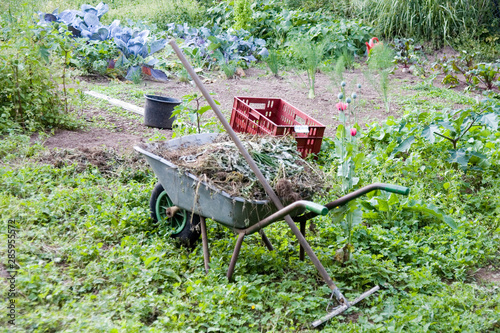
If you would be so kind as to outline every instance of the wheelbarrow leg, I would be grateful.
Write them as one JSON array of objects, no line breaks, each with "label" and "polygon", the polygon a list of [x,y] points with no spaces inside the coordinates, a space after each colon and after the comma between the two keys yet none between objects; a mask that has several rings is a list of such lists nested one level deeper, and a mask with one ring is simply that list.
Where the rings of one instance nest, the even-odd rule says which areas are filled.
[{"label": "wheelbarrow leg", "polygon": [[210,257],[208,244],[208,240],[206,228],[206,222],[204,217],[200,215],[200,223],[202,238],[203,253],[204,259],[204,263],[206,274],[208,274],[209,269]]},{"label": "wheelbarrow leg", "polygon": [[245,236],[245,232],[242,232],[238,234],[238,239],[237,239],[233,254],[231,258],[230,264],[228,269],[227,276],[228,280],[231,281],[231,278],[234,271],[235,265],[239,255],[240,249],[242,245],[243,240]]},{"label": "wheelbarrow leg", "polygon": [[262,229],[258,231],[261,236],[262,240],[268,249],[269,251],[273,251],[274,249],[271,243],[267,237]]},{"label": "wheelbarrow leg", "polygon": [[[306,230],[306,221],[300,221],[300,230],[301,234],[305,237]],[[305,257],[304,252],[304,248],[301,243],[300,246],[299,255],[299,259],[302,261],[304,261]]]}]

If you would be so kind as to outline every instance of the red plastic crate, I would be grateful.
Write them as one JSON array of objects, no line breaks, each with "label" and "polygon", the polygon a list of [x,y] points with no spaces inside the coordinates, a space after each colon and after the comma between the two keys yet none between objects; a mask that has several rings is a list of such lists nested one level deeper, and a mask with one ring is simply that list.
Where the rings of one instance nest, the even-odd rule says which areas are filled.
[{"label": "red plastic crate", "polygon": [[297,142],[297,147],[303,158],[312,153],[317,153],[321,150],[321,145],[325,129],[324,125],[296,108],[282,99],[272,98],[235,97],[230,122],[231,127],[237,132],[255,134],[266,134],[274,136],[293,135]]}]

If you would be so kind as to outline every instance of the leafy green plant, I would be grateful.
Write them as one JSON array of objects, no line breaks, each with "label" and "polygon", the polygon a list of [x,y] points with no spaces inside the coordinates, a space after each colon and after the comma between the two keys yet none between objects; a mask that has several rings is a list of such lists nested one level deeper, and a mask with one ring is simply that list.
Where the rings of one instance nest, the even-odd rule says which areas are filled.
[{"label": "leafy green plant", "polygon": [[[62,101],[63,99],[65,112],[68,113],[69,111],[68,101],[69,97],[69,93],[74,94],[76,89],[72,88],[68,89],[67,86],[67,81],[69,78],[67,74],[67,69],[70,65],[75,63],[73,59],[74,59],[74,47],[72,42],[70,38],[71,32],[69,32],[63,24],[62,28],[55,24],[53,32],[57,31],[60,34],[53,33],[51,41],[52,45],[51,51],[52,55],[56,55],[62,58],[62,69],[61,82],[55,81],[62,84],[63,92]],[[46,61],[48,61],[48,57],[44,56]]]},{"label": "leafy green plant", "polygon": [[251,25],[252,12],[251,5],[251,0],[234,0],[234,18],[235,22],[234,29],[243,29],[247,30]]},{"label": "leafy green plant", "polygon": [[457,86],[459,83],[458,77],[455,75],[461,74],[464,78],[469,87],[473,87],[475,85],[471,75],[471,71],[475,66],[474,61],[478,54],[476,53],[469,53],[464,50],[459,55],[450,57],[444,56],[432,65],[433,69],[442,71],[445,76],[442,81],[443,84],[449,84],[451,88]]},{"label": "leafy green plant", "polygon": [[[17,19],[12,18],[7,29],[1,29],[0,58],[0,83],[3,87],[0,93],[0,130],[4,130],[14,126],[20,126],[25,129],[32,130],[48,127],[69,127],[76,126],[69,113],[68,96],[73,90],[66,89],[66,66],[71,60],[71,52],[69,48],[69,42],[64,34],[60,35],[64,28],[53,27],[49,29],[40,28],[34,25],[30,17],[17,13]],[[54,72],[55,64],[62,64],[63,72],[60,78]],[[63,84],[63,97],[59,95],[58,83]],[[50,66],[49,58],[52,50],[54,64]],[[58,51],[59,58],[56,57]]]},{"label": "leafy green plant", "polygon": [[486,89],[491,90],[495,85],[499,86],[500,78],[499,73],[500,75],[500,63],[481,63],[474,66],[476,67],[469,72],[473,75],[472,79],[475,84],[482,83],[485,85]]},{"label": "leafy green plant", "polygon": [[365,211],[362,216],[371,219],[380,218],[384,221],[383,225],[389,227],[397,226],[402,228],[405,218],[411,216],[415,219],[415,214],[419,214],[447,224],[450,228],[456,230],[458,227],[456,221],[441,209],[430,202],[423,201],[421,200],[409,199],[400,200],[396,194],[388,194],[382,191],[378,194],[372,193],[368,195],[369,200],[361,200],[361,204]]},{"label": "leafy green plant", "polygon": [[396,38],[390,45],[396,52],[395,59],[397,63],[402,64],[404,68],[408,68],[412,65],[418,62],[419,58],[417,52],[422,50],[422,45],[414,45],[414,40],[411,38]]},{"label": "leafy green plant", "polygon": [[111,66],[110,61],[117,59],[119,55],[119,51],[116,47],[115,43],[111,40],[101,41],[97,41],[82,39],[75,39],[75,48],[74,53],[75,55],[71,61],[72,64],[81,69],[86,73],[91,74],[96,73],[102,75],[113,75],[113,69]]},{"label": "leafy green plant", "polygon": [[[481,170],[481,167],[488,164],[487,157],[483,154],[471,147],[463,148],[458,148],[458,143],[463,140],[474,127],[488,127],[492,130],[496,131],[500,120],[498,112],[487,106],[480,105],[464,110],[456,110],[445,114],[434,122],[427,126],[423,129],[421,135],[431,143],[435,143],[435,134],[451,143],[454,148],[449,150],[450,155],[447,160],[448,162],[459,165],[462,169],[467,170],[471,161],[475,161],[476,166],[471,169]],[[476,141],[472,138],[472,142]],[[478,132],[477,128],[475,131]]]},{"label": "leafy green plant", "polygon": [[[215,117],[212,118],[202,123],[201,118],[203,114],[212,108],[208,105],[202,105],[203,96],[199,96],[195,93],[193,94],[182,96],[182,103],[174,108],[171,116],[176,118],[173,124],[173,128],[174,132],[172,136],[173,138],[180,136],[197,133],[208,132],[221,132],[221,126]],[[220,106],[219,102],[215,100],[216,104]]]}]

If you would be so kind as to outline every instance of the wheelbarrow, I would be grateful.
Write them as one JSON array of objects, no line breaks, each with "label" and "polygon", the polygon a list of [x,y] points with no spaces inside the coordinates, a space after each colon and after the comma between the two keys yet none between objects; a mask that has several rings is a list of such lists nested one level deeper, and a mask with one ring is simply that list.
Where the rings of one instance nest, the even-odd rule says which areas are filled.
[{"label": "wheelbarrow", "polygon": [[[258,232],[267,248],[272,251],[273,247],[270,241],[265,235],[264,228],[275,222],[282,220],[287,215],[294,216],[294,220],[300,223],[300,233],[305,236],[306,225],[307,221],[319,215],[325,215],[332,209],[346,204],[362,195],[374,190],[381,190],[407,195],[410,189],[401,186],[386,184],[372,184],[331,202],[325,205],[303,200],[294,202],[281,209],[277,208],[271,200],[247,200],[243,198],[232,196],[190,173],[181,171],[174,163],[152,152],[158,149],[165,151],[181,149],[197,146],[213,142],[219,134],[196,134],[164,142],[148,144],[142,147],[133,147],[144,156],[152,168],[159,181],[153,190],[150,200],[151,217],[168,229],[171,236],[179,239],[187,245],[193,245],[201,233],[202,239],[205,269],[208,273],[210,260],[208,239],[205,218],[209,218],[232,230],[238,235],[227,273],[227,278],[231,280],[243,241],[245,236]],[[377,286],[350,303],[341,296],[345,301],[344,305],[349,307],[378,290]],[[301,243],[299,258],[304,261],[304,247]],[[309,246],[306,241],[305,247]]]}]

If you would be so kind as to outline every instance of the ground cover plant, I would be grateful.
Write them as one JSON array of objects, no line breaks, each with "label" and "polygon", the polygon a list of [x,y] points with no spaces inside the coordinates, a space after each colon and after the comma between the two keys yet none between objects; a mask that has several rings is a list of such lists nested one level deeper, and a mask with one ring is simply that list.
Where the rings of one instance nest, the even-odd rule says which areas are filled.
[{"label": "ground cover plant", "polygon": [[[299,261],[298,242],[283,222],[265,229],[276,251],[267,251],[256,234],[245,238],[232,283],[225,276],[235,240],[234,232],[208,220],[211,260],[210,272],[205,275],[201,243],[188,250],[166,235],[163,229],[151,219],[147,201],[157,179],[141,157],[109,148],[123,135],[150,141],[170,138],[172,131],[143,129],[140,117],[78,93],[71,61],[83,59],[73,56],[72,41],[65,26],[37,27],[29,14],[22,19],[5,11],[1,14],[0,65],[5,90],[2,99],[0,139],[0,243],[7,244],[8,225],[16,225],[16,326],[9,325],[7,316],[0,316],[0,327],[12,332],[79,331],[140,332],[186,332],[215,331],[270,332],[311,331],[309,324],[323,315],[331,293],[308,259]],[[228,116],[233,94],[276,91],[294,99],[329,126],[318,160],[307,160],[319,166],[330,182],[330,192],[312,199],[324,204],[345,193],[376,181],[408,186],[411,190],[408,197],[376,191],[353,202],[351,217],[341,206],[327,216],[315,218],[306,231],[308,242],[349,300],[377,284],[382,290],[318,328],[326,332],[495,332],[500,330],[500,297],[498,275],[500,246],[499,100],[495,84],[495,67],[471,74],[492,82],[492,90],[485,90],[487,81],[465,92],[462,74],[457,75],[461,85],[451,90],[441,86],[442,72],[424,80],[399,71],[387,72],[386,96],[390,98],[390,110],[378,121],[367,120],[385,106],[383,94],[379,97],[362,74],[368,66],[361,54],[373,30],[362,22],[336,20],[319,12],[289,11],[274,1],[238,2],[234,20],[231,4],[155,1],[155,9],[166,3],[192,8],[206,6],[221,12],[211,17],[223,30],[211,43],[240,49],[249,38],[263,38],[265,24],[276,28],[265,43],[275,51],[281,70],[280,79],[250,67],[248,78],[221,80],[204,66],[204,78]],[[333,47],[316,74],[316,99],[307,99],[307,89],[293,87],[288,67],[299,63],[286,46],[301,31],[312,41],[340,47],[341,60]],[[102,82],[82,76],[81,88],[99,91],[141,105],[145,94],[168,93],[192,102],[198,98],[189,84],[180,81],[163,83],[145,81],[137,85],[113,79]],[[219,130],[202,104],[190,104],[178,110],[186,118],[194,118],[186,133]],[[79,44],[75,50],[96,47],[90,54],[89,67],[106,71],[110,45],[98,41]],[[85,140],[73,139],[69,150],[50,141],[69,133],[51,130],[63,127],[87,129],[69,132],[92,141],[93,148],[82,148]],[[9,275],[7,246],[1,245],[0,276],[4,282]],[[115,0],[121,13],[131,16],[132,11],[149,5]],[[249,18],[253,19],[235,42],[228,28]],[[7,314],[9,283],[1,283],[0,313]],[[335,66],[335,87],[327,91],[326,65]],[[328,44],[322,36],[338,29],[339,43]],[[61,8],[79,8],[85,2],[61,2]],[[203,31],[202,27],[184,20],[171,22]],[[25,13],[36,13],[40,8],[29,3]],[[116,17],[110,4],[108,27]],[[356,12],[345,1],[345,13]],[[484,61],[477,58],[472,67]],[[128,141],[121,148],[135,145]],[[149,30],[139,24],[138,31]],[[46,129],[37,135],[31,131]]]}]

